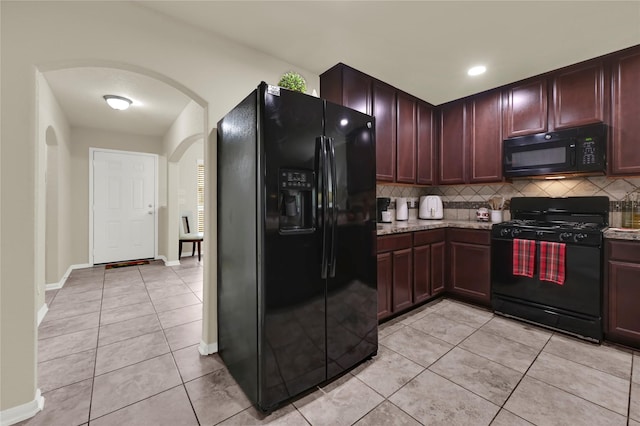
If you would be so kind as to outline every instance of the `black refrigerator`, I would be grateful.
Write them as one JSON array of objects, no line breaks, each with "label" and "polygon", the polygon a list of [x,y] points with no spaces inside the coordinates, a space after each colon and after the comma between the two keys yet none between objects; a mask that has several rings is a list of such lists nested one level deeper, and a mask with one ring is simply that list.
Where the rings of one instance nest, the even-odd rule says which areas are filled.
[{"label": "black refrigerator", "polygon": [[373,117],[314,97],[262,83],[217,124],[217,237],[219,354],[230,372],[253,403],[263,411],[270,411],[288,399],[337,376],[377,353],[377,314],[375,130]]}]

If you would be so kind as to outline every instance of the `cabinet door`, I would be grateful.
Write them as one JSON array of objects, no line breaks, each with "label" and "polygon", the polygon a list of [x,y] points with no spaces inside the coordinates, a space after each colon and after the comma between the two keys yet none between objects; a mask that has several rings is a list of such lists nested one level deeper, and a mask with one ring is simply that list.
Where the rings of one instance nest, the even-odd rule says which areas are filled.
[{"label": "cabinet door", "polygon": [[501,93],[496,90],[474,98],[467,104],[467,116],[468,126],[467,141],[469,156],[469,179],[470,183],[483,182],[502,182],[502,120]]},{"label": "cabinet door", "polygon": [[392,252],[377,254],[377,272],[378,316],[378,320],[389,316],[392,312],[392,285],[393,279],[392,270]]},{"label": "cabinet door", "polygon": [[395,180],[396,172],[395,168],[396,164],[396,102],[395,91],[392,87],[375,82],[373,86],[373,114],[376,120],[376,180],[393,182]]},{"label": "cabinet door", "polygon": [[616,338],[624,343],[632,345],[636,347],[640,347],[640,316],[637,309],[638,300],[640,300],[640,264],[612,261],[608,261],[608,320],[607,333],[608,337]]},{"label": "cabinet door", "polygon": [[452,293],[465,297],[486,305],[490,304],[490,247],[486,246],[455,241],[452,241],[450,245],[451,273],[450,285]]},{"label": "cabinet door", "polygon": [[408,248],[392,252],[393,262],[393,311],[396,312],[410,307],[413,303],[412,278],[412,249]]},{"label": "cabinet door", "polygon": [[559,129],[603,122],[604,118],[604,68],[602,62],[596,62],[589,65],[573,68],[556,74],[553,80],[553,110],[554,128]]},{"label": "cabinet door", "polygon": [[343,83],[342,87],[343,91],[342,96],[343,105],[366,114],[372,115],[372,98],[371,94],[372,86],[372,81],[370,77],[355,70],[345,67],[343,70]]},{"label": "cabinet door", "polygon": [[404,183],[416,183],[416,100],[399,91],[397,94],[397,158],[396,181]]},{"label": "cabinet door", "polygon": [[548,105],[546,80],[542,79],[507,88],[505,94],[506,107],[504,110],[505,137],[511,137],[538,133],[547,131],[548,127],[547,119]]},{"label": "cabinet door", "polygon": [[439,151],[440,149],[439,180],[439,184],[454,184],[465,183],[465,176],[464,172],[466,165],[464,142],[464,132],[465,114],[463,102],[455,102],[445,106],[441,109],[440,120]]},{"label": "cabinet door", "polygon": [[612,69],[612,134],[611,149],[612,155],[610,167],[613,174],[640,174],[640,60],[640,49],[635,49],[614,59]]},{"label": "cabinet door", "polygon": [[422,245],[413,248],[414,285],[413,289],[414,303],[418,303],[430,297],[431,293],[431,249],[430,245]]},{"label": "cabinet door", "polygon": [[430,280],[431,282],[431,295],[436,295],[445,291],[445,249],[446,245],[444,241],[431,244],[431,272]]},{"label": "cabinet door", "polygon": [[430,185],[435,184],[435,164],[436,162],[435,151],[433,109],[431,106],[423,102],[418,102],[417,107],[417,183]]}]

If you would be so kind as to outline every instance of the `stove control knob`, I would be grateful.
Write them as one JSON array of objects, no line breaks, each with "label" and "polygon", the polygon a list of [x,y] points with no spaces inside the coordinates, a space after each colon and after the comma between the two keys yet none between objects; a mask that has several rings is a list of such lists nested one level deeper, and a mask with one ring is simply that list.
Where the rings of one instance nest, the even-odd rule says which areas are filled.
[{"label": "stove control knob", "polygon": [[518,236],[521,232],[521,230],[516,228],[517,229],[513,229],[511,232],[512,237],[514,237]]},{"label": "stove control knob", "polygon": [[579,233],[581,234],[576,234],[574,237],[574,241],[577,242],[579,242],[587,238],[587,234]]},{"label": "stove control knob", "polygon": [[559,240],[562,241],[566,241],[570,239],[573,235],[572,233],[568,232],[564,232],[559,235]]},{"label": "stove control knob", "polygon": [[543,237],[544,233],[543,231],[536,231],[536,236],[539,237]]},{"label": "stove control knob", "polygon": [[503,237],[508,235],[510,231],[508,228],[505,228],[500,231],[500,236],[502,236]]}]

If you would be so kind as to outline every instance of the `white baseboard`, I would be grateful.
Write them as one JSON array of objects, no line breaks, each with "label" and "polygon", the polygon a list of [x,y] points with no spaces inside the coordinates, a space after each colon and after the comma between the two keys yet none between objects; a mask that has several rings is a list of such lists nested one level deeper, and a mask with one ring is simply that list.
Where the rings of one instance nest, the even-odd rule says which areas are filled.
[{"label": "white baseboard", "polygon": [[216,342],[208,344],[203,341],[201,341],[199,347],[199,353],[202,355],[208,355],[219,352],[218,351],[218,343]]},{"label": "white baseboard", "polygon": [[90,264],[76,264],[68,267],[67,271],[65,273],[59,282],[55,283],[50,283],[45,285],[45,291],[60,289],[62,288],[73,270],[77,269],[81,269],[88,268],[94,266]]},{"label": "white baseboard", "polygon": [[30,418],[34,416],[43,409],[45,400],[41,393],[40,389],[37,388],[34,400],[24,404],[4,410],[0,411],[0,426],[8,426]]},{"label": "white baseboard", "polygon": [[48,306],[45,302],[38,311],[37,316],[37,326],[39,326],[42,321],[47,313],[48,311]]},{"label": "white baseboard", "polygon": [[160,255],[155,258],[164,262],[165,266],[178,266],[180,265],[180,261],[179,260],[173,261],[168,261],[166,257],[162,255]]}]

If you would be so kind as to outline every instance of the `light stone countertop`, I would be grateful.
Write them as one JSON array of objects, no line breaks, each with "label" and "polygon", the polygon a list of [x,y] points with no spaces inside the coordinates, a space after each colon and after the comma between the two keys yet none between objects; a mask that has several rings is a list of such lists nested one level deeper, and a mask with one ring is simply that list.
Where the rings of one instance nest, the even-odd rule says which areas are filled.
[{"label": "light stone countertop", "polygon": [[489,222],[468,221],[460,220],[411,220],[407,221],[399,221],[391,223],[377,223],[377,235],[379,236],[426,230],[429,230],[445,228],[463,228],[470,229],[491,230],[493,223]]},{"label": "light stone countertop", "polygon": [[623,230],[619,228],[609,228],[604,231],[604,237],[608,239],[631,240],[640,241],[640,229],[628,230]]},{"label": "light stone countertop", "polygon": [[[377,223],[377,235],[380,236],[427,230],[446,228],[460,228],[486,230],[491,230],[493,223],[489,222],[468,221],[460,220],[411,220],[407,221],[398,221],[391,223]],[[604,237],[608,239],[612,239],[640,241],[640,229],[629,231],[618,228],[607,228],[604,232]]]}]

